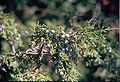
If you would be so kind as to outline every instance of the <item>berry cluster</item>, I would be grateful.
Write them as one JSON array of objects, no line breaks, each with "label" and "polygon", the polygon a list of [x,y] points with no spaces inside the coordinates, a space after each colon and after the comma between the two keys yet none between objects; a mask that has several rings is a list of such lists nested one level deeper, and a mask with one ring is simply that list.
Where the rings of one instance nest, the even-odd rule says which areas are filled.
[{"label": "berry cluster", "polygon": [[44,41],[42,42],[47,43],[47,47],[50,48],[54,47],[55,52],[62,52],[60,51],[67,52],[72,52],[73,48],[74,48],[73,43],[71,39],[71,37],[74,37],[72,36],[71,35],[66,33],[63,31],[59,32],[61,33],[55,32],[55,30],[52,30],[44,28],[38,28],[40,29],[36,29],[36,30],[33,34],[32,32],[31,38],[32,36],[32,42],[31,43],[35,42],[33,43],[38,43]]}]

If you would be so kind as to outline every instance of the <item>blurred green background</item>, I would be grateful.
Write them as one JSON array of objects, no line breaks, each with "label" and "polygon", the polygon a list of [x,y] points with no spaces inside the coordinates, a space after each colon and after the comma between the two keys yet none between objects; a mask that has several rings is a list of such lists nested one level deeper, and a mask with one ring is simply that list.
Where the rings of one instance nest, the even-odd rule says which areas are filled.
[{"label": "blurred green background", "polygon": [[[17,19],[16,21],[21,24],[25,25],[26,26],[35,26],[37,21],[39,20],[40,23],[44,23],[48,25],[48,26],[52,26],[55,29],[57,29],[56,26],[60,26],[60,25],[65,27],[65,32],[66,31],[67,31],[66,29],[68,29],[72,27],[77,27],[78,24],[81,25],[85,22],[84,21],[92,19],[95,19],[98,24],[105,25],[109,25],[113,28],[118,28],[119,9],[119,0],[0,0],[0,4],[3,8],[3,11],[6,13],[12,13],[11,15]],[[117,33],[116,30],[112,33],[111,32],[111,36],[116,37],[115,39],[118,41],[118,31]]]}]

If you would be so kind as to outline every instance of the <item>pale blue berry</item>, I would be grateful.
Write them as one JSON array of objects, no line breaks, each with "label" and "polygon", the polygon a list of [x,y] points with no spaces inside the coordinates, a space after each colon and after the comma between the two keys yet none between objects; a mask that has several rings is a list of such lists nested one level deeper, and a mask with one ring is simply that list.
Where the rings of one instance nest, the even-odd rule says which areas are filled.
[{"label": "pale blue berry", "polygon": [[69,34],[65,34],[67,35],[65,36],[69,38],[71,36]]},{"label": "pale blue berry", "polygon": [[61,76],[65,74],[64,73],[62,70],[60,73]]},{"label": "pale blue berry", "polygon": [[65,38],[65,35],[60,36],[63,38]]},{"label": "pale blue berry", "polygon": [[55,30],[51,30],[52,33],[55,33]]},{"label": "pale blue berry", "polygon": [[112,48],[110,46],[109,48],[109,52],[112,52]]},{"label": "pale blue berry", "polygon": [[67,40],[65,40],[65,44],[69,43],[69,41]]}]

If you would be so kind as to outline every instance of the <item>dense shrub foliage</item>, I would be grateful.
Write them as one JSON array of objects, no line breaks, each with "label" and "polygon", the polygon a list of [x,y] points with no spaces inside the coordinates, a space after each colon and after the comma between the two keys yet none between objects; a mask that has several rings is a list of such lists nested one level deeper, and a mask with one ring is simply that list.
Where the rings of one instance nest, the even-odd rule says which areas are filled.
[{"label": "dense shrub foliage", "polygon": [[112,30],[110,27],[98,24],[95,24],[95,21],[91,19],[91,20],[87,21],[82,25],[77,25],[77,30],[73,31],[73,30],[64,31],[62,26],[58,26],[56,30],[44,24],[40,24],[39,22],[33,27],[26,28],[23,26],[15,22],[15,19],[11,19],[8,14],[6,14],[1,11],[0,14],[0,47],[0,77],[1,81],[5,80],[24,81],[84,81],[101,80],[99,81],[108,80],[115,81],[117,80],[118,68],[119,64],[117,64],[117,60],[118,54],[116,47],[112,46],[110,39],[108,36],[109,31]]}]

